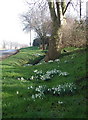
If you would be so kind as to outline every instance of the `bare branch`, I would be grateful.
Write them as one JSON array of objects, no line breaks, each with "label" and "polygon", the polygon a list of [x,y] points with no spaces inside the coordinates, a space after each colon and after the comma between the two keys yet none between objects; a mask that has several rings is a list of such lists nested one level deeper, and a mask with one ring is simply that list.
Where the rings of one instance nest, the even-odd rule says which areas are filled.
[{"label": "bare branch", "polygon": [[54,1],[50,2],[48,2],[49,7],[52,20],[55,21],[57,20],[57,17],[55,11]]},{"label": "bare branch", "polygon": [[72,0],[70,0],[67,4],[65,10],[63,12],[63,16],[67,10],[68,6],[70,5]]}]

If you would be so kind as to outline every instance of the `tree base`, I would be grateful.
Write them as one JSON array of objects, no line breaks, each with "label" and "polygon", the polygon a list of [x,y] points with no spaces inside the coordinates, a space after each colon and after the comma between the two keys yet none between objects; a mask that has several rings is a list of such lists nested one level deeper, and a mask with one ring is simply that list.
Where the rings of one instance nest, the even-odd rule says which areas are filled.
[{"label": "tree base", "polygon": [[46,63],[47,62],[50,60],[53,60],[58,59],[61,54],[61,49],[57,51],[57,50],[52,49],[51,51],[50,49],[44,59]]}]

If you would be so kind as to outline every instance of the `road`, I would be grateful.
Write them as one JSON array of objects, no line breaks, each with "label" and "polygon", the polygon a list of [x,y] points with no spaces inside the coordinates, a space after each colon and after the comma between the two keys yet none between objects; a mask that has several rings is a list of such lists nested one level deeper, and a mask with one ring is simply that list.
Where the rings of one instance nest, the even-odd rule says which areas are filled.
[{"label": "road", "polygon": [[11,55],[15,54],[20,50],[11,49],[9,50],[0,50],[0,60],[6,58]]}]

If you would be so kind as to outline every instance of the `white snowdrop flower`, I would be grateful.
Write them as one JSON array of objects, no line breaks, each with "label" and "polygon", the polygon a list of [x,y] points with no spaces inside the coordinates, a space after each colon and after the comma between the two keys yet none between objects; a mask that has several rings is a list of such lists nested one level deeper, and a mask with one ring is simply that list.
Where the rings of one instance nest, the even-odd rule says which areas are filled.
[{"label": "white snowdrop flower", "polygon": [[16,94],[19,94],[19,91],[17,91]]},{"label": "white snowdrop flower", "polygon": [[21,80],[24,80],[23,76],[22,78],[21,76]]},{"label": "white snowdrop flower", "polygon": [[29,79],[33,80],[34,78],[34,76],[30,76],[32,77]]},{"label": "white snowdrop flower", "polygon": [[39,63],[36,65],[41,65],[43,63]]},{"label": "white snowdrop flower", "polygon": [[65,60],[64,63],[67,63],[69,61]]},{"label": "white snowdrop flower", "polygon": [[30,87],[27,88],[30,89]]},{"label": "white snowdrop flower", "polygon": [[40,94],[39,97],[40,98],[41,98]]},{"label": "white snowdrop flower", "polygon": [[59,62],[61,60],[59,59],[55,59],[55,62]]},{"label": "white snowdrop flower", "polygon": [[57,88],[55,88],[55,91],[57,91]]},{"label": "white snowdrop flower", "polygon": [[47,61],[50,63],[54,61],[52,60]]},{"label": "white snowdrop flower", "polygon": [[27,66],[32,66],[32,64],[25,64],[24,67]]},{"label": "white snowdrop flower", "polygon": [[50,91],[50,89],[47,90]]},{"label": "white snowdrop flower", "polygon": [[35,98],[39,97],[38,96],[38,94],[35,94]]},{"label": "white snowdrop flower", "polygon": [[32,95],[32,99],[35,99],[35,97],[36,96]]},{"label": "white snowdrop flower", "polygon": [[58,101],[58,104],[63,104],[63,102],[62,101]]},{"label": "white snowdrop flower", "polygon": [[32,64],[27,64],[27,66],[32,66]]},{"label": "white snowdrop flower", "polygon": [[41,86],[38,87],[41,88]]},{"label": "white snowdrop flower", "polygon": [[31,90],[33,87],[34,86],[30,86]]},{"label": "white snowdrop flower", "polygon": [[71,59],[75,58],[73,57],[72,55]]},{"label": "white snowdrop flower", "polygon": [[20,80],[20,78],[17,79]]},{"label": "white snowdrop flower", "polygon": [[34,70],[35,73],[39,71],[38,70]]},{"label": "white snowdrop flower", "polygon": [[64,90],[65,92],[65,89]]},{"label": "white snowdrop flower", "polygon": [[70,73],[65,72],[62,72],[63,77],[64,76],[66,76]]},{"label": "white snowdrop flower", "polygon": [[35,91],[38,91],[40,89],[36,88]]},{"label": "white snowdrop flower", "polygon": [[54,88],[51,89],[54,90]]}]

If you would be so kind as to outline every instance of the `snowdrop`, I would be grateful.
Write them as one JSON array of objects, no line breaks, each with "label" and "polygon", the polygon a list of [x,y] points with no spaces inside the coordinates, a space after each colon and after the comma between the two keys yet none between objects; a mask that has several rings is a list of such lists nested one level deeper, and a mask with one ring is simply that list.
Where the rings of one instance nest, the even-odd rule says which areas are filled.
[{"label": "snowdrop", "polygon": [[58,74],[59,76],[63,75],[61,76],[66,76],[70,73],[64,72],[59,71],[61,70],[54,69],[49,71],[48,71],[45,73],[44,74],[42,70],[38,71],[39,70],[34,70],[35,75],[33,76],[31,76],[30,80],[37,79],[35,80],[40,80],[38,79],[43,80],[49,80],[53,77]]},{"label": "snowdrop", "polygon": [[66,76],[70,73],[64,72],[60,72],[59,76],[62,75],[62,76]]},{"label": "snowdrop", "polygon": [[33,86],[29,86],[31,87],[28,87],[28,89],[33,89]]},{"label": "snowdrop", "polygon": [[35,73],[39,71],[38,70],[34,70]]},{"label": "snowdrop", "polygon": [[33,86],[30,86],[31,89],[33,89]]},{"label": "snowdrop", "polygon": [[69,61],[65,60],[64,63],[67,63]]},{"label": "snowdrop", "polygon": [[21,76],[21,80],[24,80],[23,76],[22,78]]},{"label": "snowdrop", "polygon": [[32,99],[35,99],[35,95],[32,95]]},{"label": "snowdrop", "polygon": [[19,80],[20,80],[20,78],[16,78]]},{"label": "snowdrop", "polygon": [[34,76],[31,76],[30,80],[33,80],[34,78]]},{"label": "snowdrop", "polygon": [[51,63],[54,61],[52,60],[47,61],[50,63]]},{"label": "snowdrop", "polygon": [[30,87],[27,88],[30,89]]},{"label": "snowdrop", "polygon": [[37,63],[39,64],[35,64],[37,65],[41,65],[43,63]]},{"label": "snowdrop", "polygon": [[60,59],[55,59],[55,62],[60,62]]},{"label": "snowdrop", "polygon": [[76,88],[74,84],[72,83],[68,83],[64,85],[59,85],[55,87],[52,87],[51,90],[46,90],[49,92],[50,91],[54,94],[59,94],[57,95],[66,94],[70,92],[72,93],[75,92]]},{"label": "snowdrop", "polygon": [[63,102],[62,101],[58,101],[58,104],[63,104]]},{"label": "snowdrop", "polygon": [[28,66],[32,66],[32,64],[25,64],[24,67]]},{"label": "snowdrop", "polygon": [[17,91],[16,94],[19,94],[19,91]]},{"label": "snowdrop", "polygon": [[[67,83],[63,85],[58,85],[54,87],[54,86],[51,88],[49,88],[45,85],[41,85],[35,88],[31,87],[31,88],[35,90],[36,93],[37,91],[37,94],[32,95],[32,99],[34,99],[39,98],[44,99],[42,98],[46,96],[44,95],[48,93],[49,95],[49,93],[55,95],[65,95],[70,93],[73,94],[76,90],[76,86],[72,83]],[[61,104],[63,103],[59,101],[58,103]]]}]

